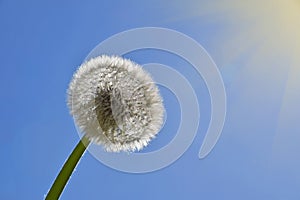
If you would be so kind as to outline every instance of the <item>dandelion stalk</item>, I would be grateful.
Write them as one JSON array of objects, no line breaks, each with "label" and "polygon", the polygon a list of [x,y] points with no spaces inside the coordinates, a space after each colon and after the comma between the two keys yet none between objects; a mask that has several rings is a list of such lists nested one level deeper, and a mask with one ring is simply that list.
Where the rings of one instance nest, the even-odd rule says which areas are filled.
[{"label": "dandelion stalk", "polygon": [[48,200],[53,200],[58,199],[62,192],[68,181],[78,162],[82,156],[90,142],[86,137],[82,137],[82,138],[77,145],[63,166],[61,170],[55,180],[47,195],[45,199]]}]

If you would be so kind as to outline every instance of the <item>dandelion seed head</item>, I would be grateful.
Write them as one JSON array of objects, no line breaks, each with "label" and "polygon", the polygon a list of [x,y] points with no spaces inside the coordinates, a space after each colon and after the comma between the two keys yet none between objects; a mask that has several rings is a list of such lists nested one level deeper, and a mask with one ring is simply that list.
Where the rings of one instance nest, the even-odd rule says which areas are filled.
[{"label": "dandelion seed head", "polygon": [[116,56],[111,56],[103,55],[94,58],[82,64],[73,76],[68,89],[68,104],[71,114],[80,130],[94,143],[102,145],[106,151],[113,152],[127,151],[131,152],[136,150],[140,150],[147,145],[155,136],[159,131],[163,122],[164,109],[162,99],[157,88],[150,75],[137,64],[129,60]]}]

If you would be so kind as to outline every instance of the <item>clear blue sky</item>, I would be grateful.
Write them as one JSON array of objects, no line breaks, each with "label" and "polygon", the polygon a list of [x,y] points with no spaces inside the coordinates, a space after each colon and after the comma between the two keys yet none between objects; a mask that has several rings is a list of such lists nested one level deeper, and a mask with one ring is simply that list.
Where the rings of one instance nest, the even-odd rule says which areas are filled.
[{"label": "clear blue sky", "polygon": [[[0,172],[0,199],[6,200],[23,199],[42,199],[51,185],[56,175],[67,157],[79,140],[74,124],[66,105],[66,90],[73,73],[92,49],[99,43],[114,34],[132,28],[147,26],[157,26],[175,29],[192,37],[205,47],[217,64],[224,79],[228,100],[228,111],[225,126],[219,142],[206,159],[199,160],[197,155],[208,125],[210,108],[209,98],[206,87],[200,77],[195,76],[192,70],[182,70],[181,66],[188,64],[167,53],[151,50],[139,51],[125,55],[139,63],[155,62],[167,64],[177,69],[189,79],[197,93],[201,110],[200,129],[194,142],[185,154],[169,167],[152,173],[142,174],[129,174],[116,171],[105,166],[88,153],[85,154],[60,199],[72,200],[81,199],[222,199],[300,199],[300,135],[299,127],[295,117],[286,118],[281,109],[291,108],[291,112],[298,112],[294,116],[299,116],[300,105],[293,101],[286,101],[286,85],[288,81],[289,60],[279,57],[271,62],[268,58],[251,60],[257,53],[258,43],[252,44],[243,51],[229,58],[223,56],[235,51],[234,46],[226,48],[225,45],[233,41],[228,39],[230,34],[240,28],[222,18],[218,20],[213,14],[189,15],[190,7],[193,7],[193,1],[171,3],[172,1],[78,1],[29,1],[0,0],[0,52],[1,62],[0,85],[0,120],[1,126],[0,155],[1,159]],[[178,126],[179,114],[178,103],[168,90],[162,89],[168,113],[167,124],[160,137],[156,138],[146,151],[157,149],[171,140]],[[292,108],[287,105],[283,108],[283,101],[294,103]],[[244,42],[236,41],[237,47]],[[201,2],[194,6],[202,6]],[[299,84],[295,91],[299,91]]]}]

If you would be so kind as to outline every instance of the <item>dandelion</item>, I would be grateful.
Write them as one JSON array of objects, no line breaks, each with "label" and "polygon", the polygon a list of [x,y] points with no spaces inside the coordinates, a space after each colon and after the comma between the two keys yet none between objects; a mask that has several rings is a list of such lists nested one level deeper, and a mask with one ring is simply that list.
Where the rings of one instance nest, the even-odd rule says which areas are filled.
[{"label": "dandelion", "polygon": [[58,199],[74,168],[90,142],[101,145],[107,152],[121,152],[119,151],[132,152],[144,148],[155,137],[162,125],[163,121],[163,113],[164,109],[162,99],[157,88],[150,75],[137,64],[129,60],[116,56],[109,56],[103,55],[92,59],[82,64],[74,75],[68,90],[68,104],[70,112],[83,135],[81,140],[72,153],[66,162],[47,195],[46,199]]},{"label": "dandelion", "polygon": [[163,107],[160,95],[158,89],[149,75],[138,65],[128,60],[118,57],[100,56],[89,61],[81,66],[75,74],[68,90],[68,103],[71,113],[74,117],[76,123],[82,132],[84,132],[86,137],[95,143],[100,144],[108,151],[112,152],[140,150],[152,139],[159,130],[162,123],[163,113]]}]

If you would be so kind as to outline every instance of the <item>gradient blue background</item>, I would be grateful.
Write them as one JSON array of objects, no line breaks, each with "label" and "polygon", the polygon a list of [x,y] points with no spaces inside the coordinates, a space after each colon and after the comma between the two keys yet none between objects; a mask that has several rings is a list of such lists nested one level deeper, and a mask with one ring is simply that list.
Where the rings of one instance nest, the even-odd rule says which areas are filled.
[{"label": "gradient blue background", "polygon": [[[289,71],[292,65],[286,57],[276,57],[250,60],[258,55],[259,42],[247,46],[241,51],[235,51],[245,43],[236,40],[236,46],[226,46],[230,37],[240,26],[230,22],[217,13],[206,13],[199,15],[190,15],[190,7],[201,6],[201,1],[196,5],[194,1],[179,2],[155,1],[144,2],[140,1],[29,1],[0,0],[0,50],[1,62],[0,85],[0,110],[1,135],[0,144],[0,199],[6,200],[19,199],[43,199],[62,165],[78,141],[79,137],[66,105],[66,90],[73,73],[92,49],[100,42],[112,35],[128,29],[146,26],[157,26],[175,29],[189,35],[205,47],[217,64],[224,79],[228,100],[228,111],[225,125],[221,138],[212,152],[204,160],[199,160],[197,155],[210,119],[210,102],[206,87],[202,80],[186,62],[175,56],[167,53],[153,50],[138,51],[125,55],[139,63],[156,62],[172,66],[189,79],[198,95],[201,112],[200,127],[196,139],[186,153],[172,165],[156,172],[145,174],[129,174],[116,171],[105,166],[88,153],[85,154],[60,199],[246,199],[300,199],[300,130],[298,126],[300,107],[298,103],[299,95],[290,102],[294,105],[284,104],[289,113],[294,113],[288,118],[281,112],[289,78]],[[177,100],[171,92],[162,88],[168,114],[168,120],[166,126],[157,138],[143,151],[151,151],[165,145],[175,135],[180,114]],[[227,52],[239,52],[227,59]],[[299,86],[292,90],[298,94]]]}]

